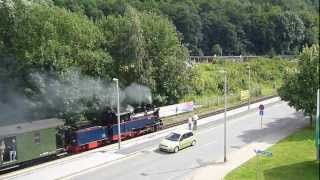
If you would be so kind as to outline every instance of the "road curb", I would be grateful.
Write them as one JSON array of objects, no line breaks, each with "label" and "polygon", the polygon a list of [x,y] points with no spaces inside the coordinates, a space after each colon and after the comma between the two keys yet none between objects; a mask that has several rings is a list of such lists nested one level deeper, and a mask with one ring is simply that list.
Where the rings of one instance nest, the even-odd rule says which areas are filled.
[{"label": "road curb", "polygon": [[[244,146],[240,149],[236,151],[233,151],[228,154],[228,161],[225,163],[223,163],[223,159],[220,159],[199,169],[192,173],[191,177],[188,179],[197,180],[220,180],[226,178],[224,177],[233,170],[239,167],[255,156],[254,149],[258,149],[265,150],[276,144],[287,137],[296,132],[304,128],[305,127],[293,127],[293,128],[279,134],[278,135],[270,134],[267,136],[259,138],[256,142],[251,143]],[[263,142],[267,139],[272,141],[270,142]]]}]

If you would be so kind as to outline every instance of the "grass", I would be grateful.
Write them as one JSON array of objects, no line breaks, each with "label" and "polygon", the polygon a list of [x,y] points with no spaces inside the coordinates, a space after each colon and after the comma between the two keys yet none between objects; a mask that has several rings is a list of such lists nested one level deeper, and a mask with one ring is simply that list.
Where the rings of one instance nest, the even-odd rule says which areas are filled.
[{"label": "grass", "polygon": [[[314,130],[310,128],[305,128],[291,135],[277,144],[267,150],[273,153],[273,157],[259,157],[261,169],[259,179],[270,180],[319,180],[319,161],[315,161],[316,153],[314,138]],[[256,168],[257,158],[253,158],[238,168],[234,170],[227,175],[225,179],[228,180],[245,180],[256,179]]]}]

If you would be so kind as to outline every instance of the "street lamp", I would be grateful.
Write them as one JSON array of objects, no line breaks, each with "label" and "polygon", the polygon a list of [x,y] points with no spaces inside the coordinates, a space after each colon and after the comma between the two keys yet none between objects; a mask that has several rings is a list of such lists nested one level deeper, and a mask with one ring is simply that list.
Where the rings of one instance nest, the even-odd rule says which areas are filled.
[{"label": "street lamp", "polygon": [[121,139],[121,135],[120,122],[120,104],[119,100],[120,102],[119,86],[119,80],[117,78],[113,78],[113,80],[116,84],[117,94],[117,112],[118,128],[118,149],[120,150]]},{"label": "street lamp", "polygon": [[251,102],[250,103],[251,93],[251,86],[250,88],[251,80],[251,72],[250,65],[247,66],[248,70],[248,80],[249,78],[248,87],[248,95],[249,93],[248,98],[248,110],[250,110],[250,106]]},{"label": "street lamp", "polygon": [[219,72],[224,74],[224,102],[225,100],[224,109],[224,162],[228,161],[227,160],[226,153],[226,131],[227,115],[227,72],[224,70],[220,70]]}]

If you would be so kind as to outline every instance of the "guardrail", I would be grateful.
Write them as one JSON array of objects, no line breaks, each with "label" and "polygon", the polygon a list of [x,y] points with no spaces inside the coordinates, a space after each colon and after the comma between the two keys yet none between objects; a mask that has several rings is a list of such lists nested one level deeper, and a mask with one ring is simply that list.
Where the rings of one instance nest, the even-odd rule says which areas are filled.
[{"label": "guardrail", "polygon": [[[212,63],[220,60],[224,61],[228,61],[241,62],[247,61],[258,58],[263,57],[265,58],[269,56],[264,56],[246,55],[240,55],[238,56],[189,56],[189,62],[194,63]],[[273,57],[278,57],[282,59],[294,59],[298,56],[294,55],[277,55]]]}]

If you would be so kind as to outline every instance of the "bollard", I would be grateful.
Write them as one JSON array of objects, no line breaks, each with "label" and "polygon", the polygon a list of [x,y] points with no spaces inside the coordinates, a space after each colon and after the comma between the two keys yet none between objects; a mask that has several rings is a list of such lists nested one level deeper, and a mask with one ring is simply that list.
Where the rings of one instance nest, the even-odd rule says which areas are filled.
[{"label": "bollard", "polygon": [[193,130],[197,130],[197,121],[199,118],[197,114],[196,114],[192,117],[193,125]]},{"label": "bollard", "polygon": [[193,120],[193,130],[197,130],[197,120]]},{"label": "bollard", "polygon": [[192,118],[190,116],[188,119],[188,129],[191,130],[192,130]]}]

